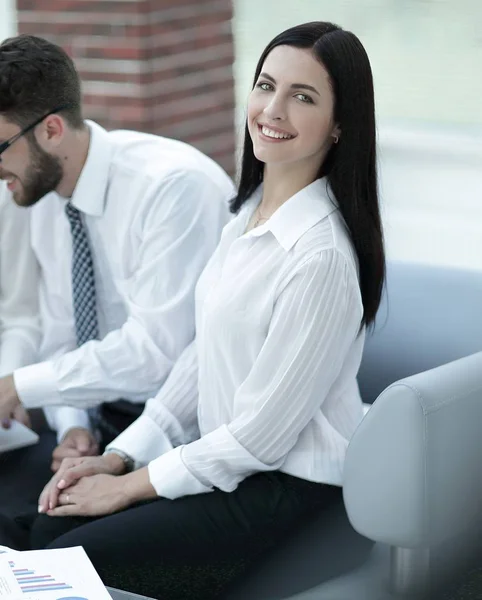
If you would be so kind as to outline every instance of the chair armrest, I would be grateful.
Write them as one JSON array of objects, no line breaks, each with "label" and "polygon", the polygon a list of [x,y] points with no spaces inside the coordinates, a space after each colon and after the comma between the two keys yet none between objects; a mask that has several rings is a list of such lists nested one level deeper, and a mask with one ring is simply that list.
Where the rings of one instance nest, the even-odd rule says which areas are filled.
[{"label": "chair armrest", "polygon": [[348,447],[344,472],[344,500],[351,524],[360,533],[373,540],[404,548],[419,548],[432,546],[467,530],[474,522],[482,504],[482,352],[401,380],[386,388],[377,399],[359,426]]}]

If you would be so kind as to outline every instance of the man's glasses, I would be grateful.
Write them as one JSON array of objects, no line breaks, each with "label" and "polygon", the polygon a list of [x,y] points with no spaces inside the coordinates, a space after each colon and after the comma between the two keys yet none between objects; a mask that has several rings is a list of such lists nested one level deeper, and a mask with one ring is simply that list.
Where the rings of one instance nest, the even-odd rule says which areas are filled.
[{"label": "man's glasses", "polygon": [[33,129],[39,124],[46,118],[52,114],[55,114],[69,107],[66,105],[62,105],[50,111],[34,121],[34,122],[24,128],[19,132],[4,142],[0,144],[0,163],[1,161],[1,154],[20,138]]}]

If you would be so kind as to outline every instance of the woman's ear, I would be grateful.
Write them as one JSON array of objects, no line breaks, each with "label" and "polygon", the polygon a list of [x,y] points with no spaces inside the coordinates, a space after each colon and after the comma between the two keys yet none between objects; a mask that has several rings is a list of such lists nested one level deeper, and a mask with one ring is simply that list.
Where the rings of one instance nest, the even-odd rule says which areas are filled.
[{"label": "woman's ear", "polygon": [[334,144],[338,143],[339,139],[341,135],[341,130],[339,126],[340,125],[335,125],[331,134],[331,136],[333,139]]}]

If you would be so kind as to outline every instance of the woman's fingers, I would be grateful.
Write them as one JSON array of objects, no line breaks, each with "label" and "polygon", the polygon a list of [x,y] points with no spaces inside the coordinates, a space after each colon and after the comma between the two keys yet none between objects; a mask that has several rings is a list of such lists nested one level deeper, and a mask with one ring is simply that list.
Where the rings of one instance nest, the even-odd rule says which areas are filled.
[{"label": "woman's fingers", "polygon": [[68,472],[73,466],[77,465],[77,459],[68,458],[63,460],[61,465],[57,472],[52,477],[45,487],[40,495],[38,509],[40,513],[44,513],[53,508],[57,505],[59,491],[58,484],[64,477],[66,472]]},{"label": "woman's fingers", "polygon": [[85,464],[80,464],[65,471],[59,481],[57,486],[59,490],[66,489],[74,484],[83,477],[89,476],[95,474],[96,470],[86,460]]},{"label": "woman's fingers", "polygon": [[68,458],[63,460],[59,469],[52,479],[49,486],[46,510],[51,510],[58,505],[58,496],[63,486],[59,487],[60,482],[64,480],[67,473],[77,466],[79,459],[73,458]]},{"label": "woman's fingers", "polygon": [[38,512],[41,513],[45,513],[48,509],[49,499],[51,480],[49,482],[44,488],[41,493],[39,497],[38,506]]},{"label": "woman's fingers", "polygon": [[69,491],[63,492],[58,495],[58,505],[63,506],[68,505],[75,504],[75,493],[73,493],[70,489]]},{"label": "woman's fingers", "polygon": [[76,505],[72,504],[68,504],[59,506],[54,509],[48,511],[47,515],[53,517],[74,516],[87,516],[87,513],[80,507]]},{"label": "woman's fingers", "polygon": [[39,499],[39,512],[48,512],[58,507],[61,502],[59,495],[68,488],[74,485],[81,479],[98,473],[103,470],[103,464],[99,457],[82,457],[80,458],[65,458],[57,472],[44,489]]}]

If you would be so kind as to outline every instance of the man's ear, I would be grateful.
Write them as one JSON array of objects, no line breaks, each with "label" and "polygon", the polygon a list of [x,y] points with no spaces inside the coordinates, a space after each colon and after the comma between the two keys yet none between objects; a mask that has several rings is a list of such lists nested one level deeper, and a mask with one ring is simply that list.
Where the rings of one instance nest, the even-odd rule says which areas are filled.
[{"label": "man's ear", "polygon": [[56,114],[52,114],[47,116],[43,123],[44,126],[41,131],[44,141],[54,145],[58,145],[62,140],[64,136],[66,128],[66,124],[64,120],[60,115]]}]

